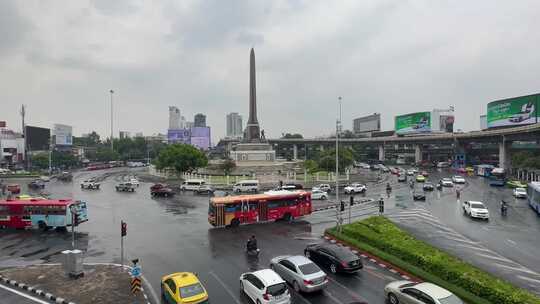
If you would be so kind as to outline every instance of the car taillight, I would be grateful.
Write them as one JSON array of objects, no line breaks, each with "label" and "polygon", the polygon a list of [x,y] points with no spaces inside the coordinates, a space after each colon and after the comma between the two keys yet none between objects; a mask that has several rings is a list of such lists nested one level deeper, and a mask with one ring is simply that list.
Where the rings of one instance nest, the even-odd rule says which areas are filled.
[{"label": "car taillight", "polygon": [[348,263],[346,262],[341,262],[341,265],[346,268],[347,266],[348,268]]},{"label": "car taillight", "polygon": [[304,284],[307,285],[313,285],[313,281],[309,280],[304,280]]},{"label": "car taillight", "polygon": [[269,294],[265,293],[264,295],[263,293],[263,299],[265,300],[269,300],[270,296],[269,298]]}]

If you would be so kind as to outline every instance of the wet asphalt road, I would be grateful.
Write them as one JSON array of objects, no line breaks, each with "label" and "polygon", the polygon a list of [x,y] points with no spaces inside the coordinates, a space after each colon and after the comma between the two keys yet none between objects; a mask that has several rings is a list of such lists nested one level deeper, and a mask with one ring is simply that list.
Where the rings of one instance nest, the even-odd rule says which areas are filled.
[{"label": "wet asphalt road", "polygon": [[[190,271],[197,272],[213,299],[220,299],[220,303],[250,303],[239,293],[238,278],[242,272],[268,267],[271,257],[286,254],[301,254],[308,243],[319,242],[322,230],[335,224],[336,210],[324,210],[291,224],[281,222],[240,227],[236,229],[213,229],[207,222],[208,198],[187,193],[171,199],[150,199],[149,183],[142,183],[135,193],[117,193],[113,186],[127,174],[123,168],[108,171],[99,191],[81,190],[78,183],[84,178],[103,175],[103,171],[77,173],[74,183],[50,182],[46,189],[56,198],[71,197],[88,202],[90,221],[77,228],[77,248],[86,249],[86,262],[120,262],[120,220],[128,222],[128,235],[125,240],[127,259],[140,258],[144,274],[159,295],[159,277],[177,271]],[[527,206],[525,201],[513,201],[506,219],[500,217],[497,205],[501,196],[510,197],[510,189],[491,189],[482,178],[469,178],[461,198],[483,200],[490,208],[492,219],[489,223],[470,220],[463,216],[452,188],[429,194],[426,202],[412,202],[410,188],[404,184],[398,184],[396,177],[388,175],[388,180],[395,189],[386,203],[387,216],[420,238],[450,251],[466,260],[506,278],[523,287],[540,292],[540,268],[540,258],[537,254],[540,226],[538,219]],[[365,269],[355,276],[331,276],[330,286],[324,292],[311,295],[293,295],[293,303],[350,303],[354,301],[364,301],[370,303],[384,303],[383,286],[398,277],[388,271],[367,262]],[[45,261],[59,262],[59,252],[70,247],[70,235],[51,231],[44,233],[36,231],[9,231],[0,231],[0,267]],[[256,234],[262,251],[259,261],[248,260],[243,252],[245,242],[251,234]],[[351,214],[353,220],[376,214],[377,209],[372,202],[353,206]],[[379,185],[370,185],[366,198],[378,198],[382,193],[386,198],[384,182]],[[437,181],[439,176],[451,176],[449,172],[434,173],[430,180]],[[316,203],[317,207],[331,205],[329,201]],[[347,223],[348,211],[343,214]],[[356,199],[364,198],[357,194]]]}]

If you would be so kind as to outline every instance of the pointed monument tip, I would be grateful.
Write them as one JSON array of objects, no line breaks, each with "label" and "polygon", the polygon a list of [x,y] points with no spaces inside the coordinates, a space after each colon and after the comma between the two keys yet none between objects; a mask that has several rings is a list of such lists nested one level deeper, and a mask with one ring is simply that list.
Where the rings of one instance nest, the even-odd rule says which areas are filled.
[{"label": "pointed monument tip", "polygon": [[252,47],[250,52],[253,53],[254,53],[254,48]]}]

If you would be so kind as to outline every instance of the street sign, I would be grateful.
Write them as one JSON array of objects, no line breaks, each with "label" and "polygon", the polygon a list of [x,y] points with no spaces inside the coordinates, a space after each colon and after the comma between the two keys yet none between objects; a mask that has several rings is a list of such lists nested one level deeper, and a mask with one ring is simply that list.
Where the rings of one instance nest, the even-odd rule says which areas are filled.
[{"label": "street sign", "polygon": [[132,268],[130,273],[132,277],[137,277],[141,276],[142,271],[140,266],[136,266]]},{"label": "street sign", "polygon": [[131,281],[131,292],[134,294],[141,290],[141,281],[139,277],[133,277]]}]

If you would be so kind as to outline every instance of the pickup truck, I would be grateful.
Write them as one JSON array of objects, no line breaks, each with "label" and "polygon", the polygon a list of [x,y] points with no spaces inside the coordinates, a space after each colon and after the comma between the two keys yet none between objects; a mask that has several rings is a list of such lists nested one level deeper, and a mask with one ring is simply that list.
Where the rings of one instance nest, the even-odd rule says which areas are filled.
[{"label": "pickup truck", "polygon": [[159,196],[168,197],[173,196],[175,193],[171,188],[164,184],[156,184],[152,186],[151,186],[150,190],[152,198],[153,197]]},{"label": "pickup truck", "polygon": [[121,192],[134,192],[135,190],[135,186],[132,184],[128,182],[123,182],[125,183],[120,183],[115,186],[116,191]]},{"label": "pickup truck", "polygon": [[81,181],[80,187],[81,185],[81,189],[86,189],[99,190],[100,188],[100,183],[93,180],[86,180],[82,182]]}]

